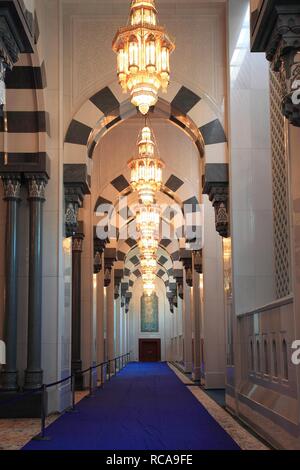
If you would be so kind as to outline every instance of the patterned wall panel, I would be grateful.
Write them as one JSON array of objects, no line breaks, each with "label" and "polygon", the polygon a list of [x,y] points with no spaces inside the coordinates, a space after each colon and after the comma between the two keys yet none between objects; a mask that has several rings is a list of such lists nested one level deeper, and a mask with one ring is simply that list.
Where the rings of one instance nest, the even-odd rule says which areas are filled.
[{"label": "patterned wall panel", "polygon": [[273,208],[274,230],[274,247],[275,269],[276,294],[278,299],[287,296],[290,292],[291,288],[290,269],[290,253],[289,230],[288,184],[288,165],[285,147],[284,119],[281,108],[282,98],[282,86],[279,74],[270,71],[270,95],[271,117],[272,166],[273,182]]}]

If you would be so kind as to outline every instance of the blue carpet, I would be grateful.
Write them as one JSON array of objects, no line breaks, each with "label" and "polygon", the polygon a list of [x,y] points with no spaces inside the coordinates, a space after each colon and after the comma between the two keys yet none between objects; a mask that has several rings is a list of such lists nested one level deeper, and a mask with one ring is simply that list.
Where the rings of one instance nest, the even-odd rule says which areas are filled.
[{"label": "blue carpet", "polygon": [[77,407],[78,413],[72,414],[65,414],[47,429],[47,435],[51,437],[51,441],[47,442],[32,441],[23,449],[28,450],[170,450],[239,450],[238,446],[210,415],[165,363],[131,363],[116,377],[106,384],[103,390],[97,391],[95,398],[82,400]]}]

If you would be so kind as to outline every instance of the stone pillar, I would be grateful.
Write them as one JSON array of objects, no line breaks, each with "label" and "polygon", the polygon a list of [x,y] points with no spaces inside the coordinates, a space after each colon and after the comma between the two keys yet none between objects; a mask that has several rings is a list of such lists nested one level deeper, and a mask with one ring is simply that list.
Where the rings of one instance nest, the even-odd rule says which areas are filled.
[{"label": "stone pillar", "polygon": [[187,250],[181,249],[180,252],[180,259],[182,262],[184,267],[183,276],[184,280],[183,285],[184,294],[183,303],[183,324],[184,346],[184,368],[186,373],[192,372],[193,366],[193,310],[192,294],[193,280],[192,257],[192,252]]},{"label": "stone pillar", "polygon": [[4,198],[7,204],[6,229],[6,240],[5,245],[6,249],[5,258],[5,270],[6,274],[5,283],[5,335],[4,339],[6,344],[6,364],[1,374],[1,389],[4,391],[18,391],[17,354],[17,304],[18,300],[17,291],[17,268],[18,262],[17,241],[18,208],[20,199],[21,175],[17,174],[3,176]]},{"label": "stone pillar", "polygon": [[116,322],[116,343],[115,348],[116,354],[118,357],[121,353],[122,342],[121,337],[122,328],[121,321],[121,303],[120,290],[120,286],[123,276],[123,269],[115,269],[114,272],[114,292],[115,304],[116,316],[115,314]]},{"label": "stone pillar", "polygon": [[[72,239],[72,356],[71,360],[72,368],[72,372],[74,372],[82,370],[81,345],[81,259],[83,247],[84,233],[83,222],[79,222],[77,230]],[[83,378],[81,375],[77,375],[76,380],[76,389],[80,391],[83,387]]]},{"label": "stone pillar", "polygon": [[193,252],[193,313],[194,311],[193,320],[194,340],[193,345],[194,351],[193,358],[194,356],[193,371],[193,380],[200,381],[201,371],[201,303],[200,280],[200,275],[202,272],[202,250]]},{"label": "stone pillar", "polygon": [[40,388],[43,383],[43,372],[41,366],[41,351],[42,329],[42,245],[43,223],[43,204],[45,201],[45,189],[48,179],[45,175],[26,174],[25,177],[28,183],[28,195],[30,215],[29,234],[29,280],[28,303],[28,339],[27,368],[25,372],[25,378],[24,389],[29,390]]},{"label": "stone pillar", "polygon": [[[114,279],[113,266],[116,259],[116,250],[112,248],[106,248],[104,252],[104,287],[106,287],[107,307],[107,341],[108,359],[114,359],[115,355],[115,338],[114,303],[115,299],[114,284]],[[111,367],[112,367],[111,371],[114,372],[114,365],[112,362]]]}]

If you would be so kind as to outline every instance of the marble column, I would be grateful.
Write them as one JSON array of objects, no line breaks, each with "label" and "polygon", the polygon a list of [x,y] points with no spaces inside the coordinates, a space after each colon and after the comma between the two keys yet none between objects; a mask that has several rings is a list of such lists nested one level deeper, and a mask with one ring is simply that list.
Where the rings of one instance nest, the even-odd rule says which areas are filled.
[{"label": "marble column", "polygon": [[[107,335],[108,357],[109,360],[114,359],[115,355],[115,337],[114,330],[115,332],[114,311],[114,302],[115,304],[114,295],[114,279],[113,275],[111,281],[107,288]],[[111,372],[115,371],[114,370],[114,365],[115,364],[111,363]]]},{"label": "marble column", "polygon": [[194,312],[193,319],[194,340],[193,345],[194,351],[193,355],[194,359],[193,364],[193,380],[198,381],[200,380],[201,370],[201,304],[200,281],[200,275],[202,272],[202,251],[199,250],[193,253],[193,314]]},{"label": "marble column", "polygon": [[191,291],[191,287],[187,284],[186,279],[186,273],[184,269],[184,283],[183,287],[184,291],[183,306],[183,326],[184,348],[184,369],[186,373],[191,373],[193,368],[193,360],[192,337],[192,314]]},{"label": "marble column", "polygon": [[43,383],[43,373],[41,365],[42,316],[42,247],[43,225],[43,205],[45,201],[45,188],[48,180],[46,176],[42,175],[25,175],[28,185],[28,197],[30,214],[29,233],[29,279],[28,302],[28,321],[27,366],[25,373],[25,377],[24,390],[33,390],[41,387]]},{"label": "marble column", "polygon": [[5,335],[4,339],[6,344],[6,364],[1,374],[1,389],[4,391],[18,391],[17,352],[17,267],[18,263],[17,242],[18,208],[20,200],[21,177],[18,173],[13,175],[6,175],[2,177],[4,189],[4,199],[7,203],[6,228],[6,239],[5,244],[6,248],[5,259],[5,269],[6,273],[5,284]]},{"label": "marble column", "polygon": [[[104,285],[106,289],[107,309],[107,344],[108,358],[109,360],[114,359],[115,355],[115,284],[114,271],[113,266],[116,260],[116,249],[112,248],[106,248],[104,252]],[[114,363],[111,363],[111,372],[115,371],[114,370]]]},{"label": "marble column", "polygon": [[[81,259],[83,247],[84,234],[83,223],[79,222],[77,230],[72,239],[72,373],[82,370],[81,345]],[[80,391],[83,387],[83,378],[81,375],[77,375],[76,380],[76,389]]]}]

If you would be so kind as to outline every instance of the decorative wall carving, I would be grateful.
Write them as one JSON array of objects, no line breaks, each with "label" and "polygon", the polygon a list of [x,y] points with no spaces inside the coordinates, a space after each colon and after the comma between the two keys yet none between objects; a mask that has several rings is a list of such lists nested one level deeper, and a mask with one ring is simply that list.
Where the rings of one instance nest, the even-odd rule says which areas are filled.
[{"label": "decorative wall carving", "polygon": [[228,165],[224,164],[207,164],[205,168],[205,172],[203,188],[203,194],[207,194],[215,210],[215,219],[216,231],[224,238],[229,238],[229,188]]},{"label": "decorative wall carving", "polygon": [[20,198],[21,184],[21,177],[19,176],[11,175],[6,175],[2,177],[4,192],[4,200],[19,200]]},{"label": "decorative wall carving", "polygon": [[273,194],[273,216],[274,238],[274,250],[275,272],[276,294],[278,299],[287,296],[290,292],[290,252],[289,229],[288,185],[288,164],[285,145],[284,117],[281,111],[282,98],[283,94],[282,77],[279,73],[270,71],[270,101],[271,123],[272,166]]},{"label": "decorative wall carving", "polygon": [[45,190],[48,180],[48,178],[44,175],[27,175],[24,177],[26,177],[28,184],[28,199],[32,199],[36,200],[45,201]]}]

